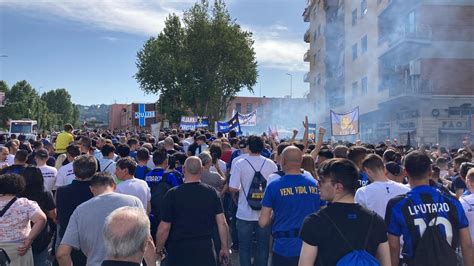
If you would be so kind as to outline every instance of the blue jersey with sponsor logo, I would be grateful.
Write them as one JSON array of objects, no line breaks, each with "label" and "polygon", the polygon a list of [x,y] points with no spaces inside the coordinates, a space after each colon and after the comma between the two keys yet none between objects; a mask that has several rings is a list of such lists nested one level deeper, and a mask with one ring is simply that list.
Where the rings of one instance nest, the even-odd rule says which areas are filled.
[{"label": "blue jersey with sponsor logo", "polygon": [[[162,178],[165,173],[165,169],[161,168],[155,168],[146,174],[145,181],[147,182],[150,187],[154,184],[160,182]],[[167,182],[170,186],[174,187],[179,185],[183,183],[183,179],[181,174],[177,171],[167,172]]]},{"label": "blue jersey with sponsor logo", "polygon": [[387,224],[389,234],[396,236],[403,236],[403,241],[402,256],[406,259],[412,259],[416,250],[418,243],[428,224],[436,223],[442,235],[445,236],[450,245],[455,248],[459,240],[459,230],[468,227],[468,221],[461,204],[456,198],[443,194],[439,190],[434,187],[424,185],[415,187],[405,195],[398,196],[390,200],[387,206],[385,220]]},{"label": "blue jersey with sponsor logo", "polygon": [[[317,186],[317,182],[315,179],[299,174],[301,175],[286,175],[268,184],[262,202],[263,206],[273,209],[274,214],[272,228],[272,234],[274,234],[273,251],[281,256],[288,257],[292,257],[299,256],[302,245],[302,241],[298,236],[299,230],[303,223],[305,217],[319,210],[322,204]],[[285,234],[289,237],[275,237],[276,234]]]}]

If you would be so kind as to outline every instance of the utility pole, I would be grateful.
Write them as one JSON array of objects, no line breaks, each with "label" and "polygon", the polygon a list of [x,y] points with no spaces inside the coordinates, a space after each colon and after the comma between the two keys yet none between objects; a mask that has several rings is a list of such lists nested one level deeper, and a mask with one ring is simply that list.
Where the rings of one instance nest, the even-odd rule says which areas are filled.
[{"label": "utility pole", "polygon": [[292,79],[293,75],[289,73],[286,73],[286,75],[290,76],[290,100],[292,97]]}]

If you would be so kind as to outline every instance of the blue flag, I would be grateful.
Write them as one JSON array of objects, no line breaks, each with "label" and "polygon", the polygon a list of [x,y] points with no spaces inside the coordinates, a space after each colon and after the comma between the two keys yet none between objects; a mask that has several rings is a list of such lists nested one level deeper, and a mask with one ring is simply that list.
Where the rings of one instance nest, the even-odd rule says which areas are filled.
[{"label": "blue flag", "polygon": [[151,118],[155,117],[155,111],[146,111],[146,105],[144,104],[139,104],[138,107],[138,112],[135,112],[135,119],[138,119],[138,124],[140,127],[144,127],[146,124],[146,118]]},{"label": "blue flag", "polygon": [[198,116],[197,119],[197,126],[195,127],[200,128],[208,128],[209,126],[209,121],[208,117],[204,117]]},{"label": "blue flag", "polygon": [[237,132],[241,133],[241,129],[239,121],[238,113],[236,113],[229,121],[225,122],[217,122],[217,132],[227,133],[231,131],[233,129],[237,129]]}]

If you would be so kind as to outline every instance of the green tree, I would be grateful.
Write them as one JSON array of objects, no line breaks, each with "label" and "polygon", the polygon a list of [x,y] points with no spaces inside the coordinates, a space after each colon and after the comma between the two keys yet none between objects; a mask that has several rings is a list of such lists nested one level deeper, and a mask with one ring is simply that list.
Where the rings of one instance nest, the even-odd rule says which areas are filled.
[{"label": "green tree", "polygon": [[0,92],[5,92],[5,93],[9,91],[9,88],[7,84],[4,80],[0,80]]},{"label": "green tree", "polygon": [[10,90],[7,91],[6,96],[6,103],[4,108],[8,119],[16,120],[25,118],[30,119],[37,120],[39,128],[47,129],[51,126],[53,121],[52,116],[45,102],[41,100],[36,90],[32,88],[30,84],[24,80],[18,82],[12,86]]},{"label": "green tree", "polygon": [[78,121],[78,116],[76,112],[78,112],[77,107],[73,104],[71,100],[71,96],[67,90],[63,88],[49,91],[42,94],[41,100],[45,102],[49,110],[55,117],[54,122],[57,127],[61,128],[66,123],[76,124]]},{"label": "green tree", "polygon": [[183,26],[177,15],[173,14],[167,18],[164,29],[156,38],[152,37],[144,45],[137,55],[137,63],[138,71],[135,76],[143,90],[148,93],[160,93],[159,105],[164,114],[172,121],[178,121],[182,114],[204,115],[213,120],[222,118],[232,97],[246,87],[251,93],[257,77],[257,64],[253,47],[252,33],[242,30],[240,26],[232,20],[222,0],[216,0],[211,9],[207,0],[203,0],[184,13]]},{"label": "green tree", "polygon": [[[2,127],[6,127],[6,122],[8,119],[6,109],[5,107],[0,107],[0,128]],[[4,80],[0,80],[0,92],[4,92],[6,94],[9,90],[9,88],[7,84]]]}]

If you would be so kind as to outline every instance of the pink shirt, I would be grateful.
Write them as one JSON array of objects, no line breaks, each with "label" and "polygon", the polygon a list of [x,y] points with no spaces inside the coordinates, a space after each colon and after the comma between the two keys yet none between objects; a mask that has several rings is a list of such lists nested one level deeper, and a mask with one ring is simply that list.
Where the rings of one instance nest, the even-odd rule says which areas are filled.
[{"label": "pink shirt", "polygon": [[[29,234],[31,229],[30,222],[32,216],[36,213],[41,211],[40,207],[35,201],[31,201],[26,198],[18,198],[14,203],[0,219],[0,242],[19,242],[24,240]],[[0,201],[0,211],[8,204],[9,200],[5,201]]]}]

